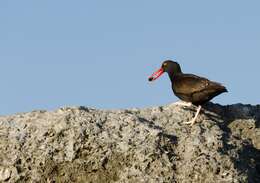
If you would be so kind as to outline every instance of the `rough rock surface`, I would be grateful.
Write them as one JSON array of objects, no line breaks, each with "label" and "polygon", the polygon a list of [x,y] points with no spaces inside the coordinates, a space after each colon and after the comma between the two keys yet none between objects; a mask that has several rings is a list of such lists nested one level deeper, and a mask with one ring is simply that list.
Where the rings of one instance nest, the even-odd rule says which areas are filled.
[{"label": "rough rock surface", "polygon": [[240,104],[225,106],[210,103],[205,106],[198,119],[200,122],[191,127],[182,123],[193,117],[195,108],[187,108],[171,104],[166,106],[143,109],[115,110],[97,110],[83,107],[63,108],[52,112],[40,111],[0,117],[0,182],[39,182],[44,183],[59,182],[63,183],[78,182],[87,183],[129,182],[140,183],[144,182],[151,183],[156,182],[183,183],[201,182],[210,183],[249,182],[253,183],[260,182],[260,106],[244,105]]}]

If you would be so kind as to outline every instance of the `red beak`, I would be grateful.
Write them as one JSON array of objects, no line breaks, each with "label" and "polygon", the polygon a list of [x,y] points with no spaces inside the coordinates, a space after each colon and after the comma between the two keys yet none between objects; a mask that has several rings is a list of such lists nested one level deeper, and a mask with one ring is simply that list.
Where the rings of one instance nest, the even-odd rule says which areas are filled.
[{"label": "red beak", "polygon": [[163,68],[160,68],[160,69],[151,75],[148,80],[151,81],[153,81],[160,77],[164,72]]}]

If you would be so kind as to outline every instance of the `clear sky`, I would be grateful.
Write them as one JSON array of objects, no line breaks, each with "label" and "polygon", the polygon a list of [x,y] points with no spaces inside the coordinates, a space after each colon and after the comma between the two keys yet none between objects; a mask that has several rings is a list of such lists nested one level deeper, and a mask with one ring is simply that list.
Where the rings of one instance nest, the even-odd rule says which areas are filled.
[{"label": "clear sky", "polygon": [[260,104],[260,70],[260,0],[220,0],[216,1],[202,0],[191,1],[163,0],[133,0],[129,1],[115,0],[69,0],[44,0],[40,1],[30,0],[14,1],[1,0],[0,5],[0,114],[2,115],[39,109],[51,110],[63,106],[86,106],[105,109],[114,108],[146,107],[167,104],[178,100],[172,93],[170,83],[167,74],[152,84],[147,81],[148,76],[160,67],[162,61],[166,59],[173,59],[180,63],[184,72],[197,74],[222,83],[227,86],[229,93],[217,97],[213,101],[222,104],[243,103]]}]

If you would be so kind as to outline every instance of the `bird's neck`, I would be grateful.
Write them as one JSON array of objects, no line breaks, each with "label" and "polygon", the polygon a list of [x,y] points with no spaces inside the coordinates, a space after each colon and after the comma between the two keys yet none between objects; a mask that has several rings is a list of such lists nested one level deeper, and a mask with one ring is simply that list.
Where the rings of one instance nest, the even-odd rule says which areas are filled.
[{"label": "bird's neck", "polygon": [[176,76],[183,73],[182,72],[181,70],[174,70],[176,71],[172,71],[168,72],[168,75],[172,83],[173,83]]},{"label": "bird's neck", "polygon": [[168,73],[168,75],[172,83],[173,83],[175,75],[174,73]]}]

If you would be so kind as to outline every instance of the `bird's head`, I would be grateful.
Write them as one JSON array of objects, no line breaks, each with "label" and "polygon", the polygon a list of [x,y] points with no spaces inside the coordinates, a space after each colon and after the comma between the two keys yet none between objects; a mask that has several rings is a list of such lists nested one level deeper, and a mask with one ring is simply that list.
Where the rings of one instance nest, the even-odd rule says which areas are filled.
[{"label": "bird's head", "polygon": [[167,72],[171,78],[174,74],[182,73],[180,72],[182,72],[179,64],[176,62],[169,60],[167,60],[163,62],[161,68],[151,75],[148,80],[151,81],[153,81],[157,79],[165,72]]}]

